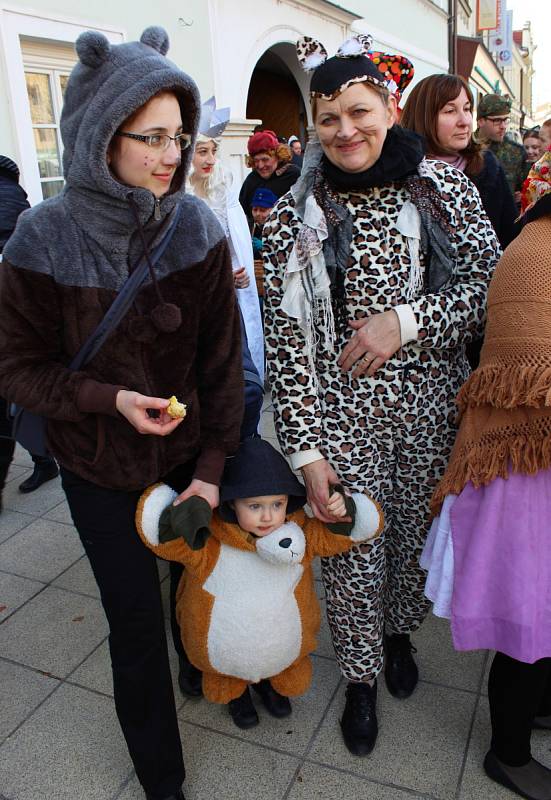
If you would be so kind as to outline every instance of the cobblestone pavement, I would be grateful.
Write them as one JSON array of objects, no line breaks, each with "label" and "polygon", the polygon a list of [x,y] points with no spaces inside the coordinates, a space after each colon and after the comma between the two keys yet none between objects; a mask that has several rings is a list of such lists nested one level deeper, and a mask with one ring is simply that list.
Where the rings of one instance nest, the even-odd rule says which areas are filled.
[{"label": "cobblestone pavement", "polygon": [[[58,479],[47,483],[31,495],[20,495],[16,487],[30,472],[31,462],[25,451],[17,450],[5,492],[0,524],[0,800],[144,800],[115,717],[107,643],[107,629],[94,580],[72,523]],[[345,688],[335,661],[326,624],[323,628],[314,662],[314,680],[308,695],[294,701],[292,718],[275,721],[260,708],[261,725],[246,733],[232,726],[225,708],[176,696],[188,776],[185,786],[187,800],[405,800],[415,798],[507,800],[515,795],[488,782],[480,766],[490,737],[485,689],[488,656],[483,653],[457,654],[452,650],[447,622],[430,617],[414,639],[422,681],[411,698],[401,702],[389,696],[381,680],[378,705],[380,733],[375,751],[367,758],[357,759],[344,749],[338,726]],[[551,764],[551,735],[538,731],[534,735],[534,755]],[[263,434],[275,442],[269,406],[263,414]],[[168,598],[167,564],[158,563],[165,602]]]}]

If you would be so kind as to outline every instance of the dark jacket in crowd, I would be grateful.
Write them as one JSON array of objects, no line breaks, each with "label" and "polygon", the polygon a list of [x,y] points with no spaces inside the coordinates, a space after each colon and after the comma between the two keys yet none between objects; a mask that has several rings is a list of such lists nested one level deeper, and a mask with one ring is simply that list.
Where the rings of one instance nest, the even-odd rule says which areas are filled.
[{"label": "dark jacket in crowd", "polygon": [[[491,150],[483,151],[484,163],[482,170],[478,175],[471,177],[479,192],[484,209],[492,224],[502,248],[505,249],[518,233],[515,229],[515,220],[517,216],[517,208],[503,167]],[[478,367],[483,340],[482,338],[469,343],[466,348],[467,357],[470,365],[473,370]]]},{"label": "dark jacket in crowd", "polygon": [[516,205],[503,168],[493,152],[486,149],[483,154],[484,158],[484,165],[482,171],[471,179],[478,189],[485,210],[496,233],[502,249],[505,249],[514,237],[513,229],[517,213]]},{"label": "dark jacket in crowd", "polygon": [[19,184],[19,170],[13,162],[5,157],[0,157],[0,254],[16,226],[17,220],[21,213],[30,207],[27,198],[27,194]]},{"label": "dark jacket in crowd", "polygon": [[292,163],[288,163],[277,169],[268,179],[264,179],[254,170],[246,177],[240,190],[239,199],[250,225],[252,224],[251,206],[254,193],[259,188],[268,188],[279,198],[285,194],[297,180],[301,173],[300,169]]}]

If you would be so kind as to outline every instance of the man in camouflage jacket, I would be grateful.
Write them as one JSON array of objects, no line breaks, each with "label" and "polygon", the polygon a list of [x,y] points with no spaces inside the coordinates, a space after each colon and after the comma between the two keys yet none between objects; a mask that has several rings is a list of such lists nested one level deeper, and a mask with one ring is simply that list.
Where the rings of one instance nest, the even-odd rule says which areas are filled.
[{"label": "man in camouflage jacket", "polygon": [[520,191],[530,168],[523,146],[517,143],[507,132],[511,107],[511,102],[509,98],[494,94],[487,94],[481,100],[477,109],[478,127],[474,137],[492,151],[502,165],[508,182],[517,204],[520,202]]}]

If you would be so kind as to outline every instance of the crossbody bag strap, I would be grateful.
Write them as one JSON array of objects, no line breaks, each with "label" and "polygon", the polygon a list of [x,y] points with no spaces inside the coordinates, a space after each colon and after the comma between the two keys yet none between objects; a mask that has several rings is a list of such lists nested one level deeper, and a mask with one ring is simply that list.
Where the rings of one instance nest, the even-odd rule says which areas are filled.
[{"label": "crossbody bag strap", "polygon": [[[69,368],[73,370],[79,370],[95,356],[102,346],[109,335],[113,332],[130,309],[145,278],[148,273],[148,266],[144,253],[122,287],[102,320],[69,364]],[[151,265],[155,265],[162,256],[171,240],[180,219],[182,208],[181,203],[177,204],[169,226],[161,241],[150,254]]]}]

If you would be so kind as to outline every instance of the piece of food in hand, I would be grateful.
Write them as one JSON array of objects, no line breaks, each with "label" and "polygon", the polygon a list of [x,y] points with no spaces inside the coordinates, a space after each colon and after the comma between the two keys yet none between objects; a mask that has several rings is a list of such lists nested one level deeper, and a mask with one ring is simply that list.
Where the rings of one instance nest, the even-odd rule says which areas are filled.
[{"label": "piece of food in hand", "polygon": [[179,402],[175,396],[171,396],[169,399],[169,405],[166,410],[169,416],[173,419],[185,418],[187,411],[187,406],[184,404]]}]

